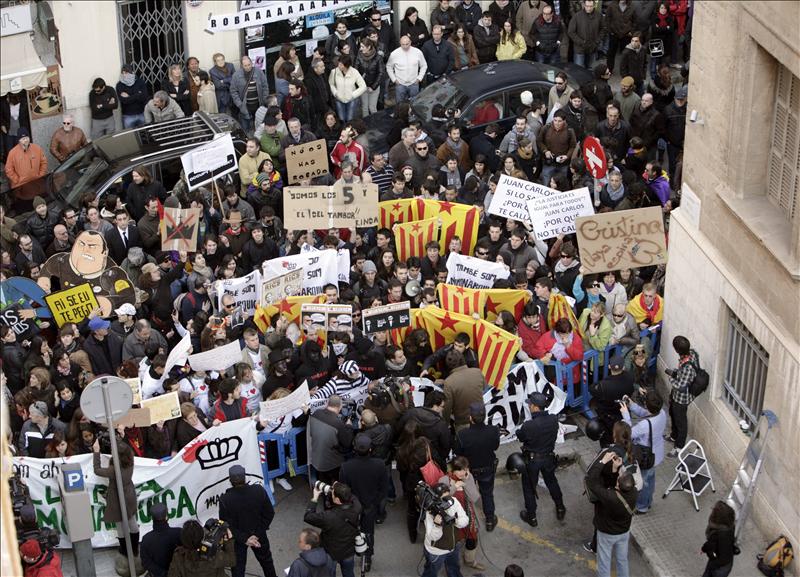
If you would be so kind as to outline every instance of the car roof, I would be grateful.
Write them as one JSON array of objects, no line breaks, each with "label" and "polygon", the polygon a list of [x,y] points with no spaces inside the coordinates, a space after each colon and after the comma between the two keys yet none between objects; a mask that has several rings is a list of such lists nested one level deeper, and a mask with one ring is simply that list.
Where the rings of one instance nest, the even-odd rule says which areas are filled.
[{"label": "car roof", "polygon": [[550,84],[554,82],[555,75],[560,69],[549,65],[523,60],[506,61],[489,63],[450,74],[448,78],[453,84],[457,85],[462,92],[471,98],[477,97],[487,93],[533,82],[546,82]]}]

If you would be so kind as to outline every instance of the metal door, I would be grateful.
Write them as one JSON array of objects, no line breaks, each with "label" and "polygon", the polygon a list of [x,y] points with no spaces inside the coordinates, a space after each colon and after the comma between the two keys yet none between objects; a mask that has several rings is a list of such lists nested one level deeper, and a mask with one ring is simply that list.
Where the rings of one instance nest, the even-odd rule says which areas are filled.
[{"label": "metal door", "polygon": [[184,16],[183,2],[179,0],[118,0],[118,22],[121,54],[122,62],[133,66],[137,76],[144,78],[151,92],[160,89],[162,80],[166,77],[168,67],[174,63],[183,64],[186,57],[185,51]]}]

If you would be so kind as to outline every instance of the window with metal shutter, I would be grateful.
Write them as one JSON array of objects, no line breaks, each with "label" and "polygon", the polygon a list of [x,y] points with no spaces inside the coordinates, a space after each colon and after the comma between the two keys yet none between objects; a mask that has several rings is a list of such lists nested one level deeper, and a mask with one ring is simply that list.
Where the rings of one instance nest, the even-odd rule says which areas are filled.
[{"label": "window with metal shutter", "polygon": [[768,183],[767,195],[771,202],[786,213],[790,220],[797,219],[800,190],[800,80],[785,67],[779,65],[772,139],[769,158]]}]

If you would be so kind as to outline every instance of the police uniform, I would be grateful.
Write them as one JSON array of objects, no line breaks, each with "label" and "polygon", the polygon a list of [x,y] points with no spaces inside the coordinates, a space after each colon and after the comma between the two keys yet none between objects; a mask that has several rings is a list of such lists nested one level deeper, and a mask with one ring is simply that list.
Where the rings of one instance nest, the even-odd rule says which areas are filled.
[{"label": "police uniform", "polygon": [[[456,442],[455,453],[468,458],[470,471],[476,480],[481,497],[482,505],[486,520],[487,531],[492,531],[497,523],[493,492],[497,462],[495,452],[499,446],[500,434],[498,426],[474,422],[467,427],[460,430],[456,435]],[[471,403],[470,408],[470,416],[485,416],[485,408],[483,403]]]},{"label": "police uniform", "polygon": [[517,433],[517,437],[522,443],[522,449],[525,466],[522,472],[522,485],[525,504],[526,509],[520,512],[521,519],[533,527],[537,526],[536,514],[537,506],[536,489],[540,472],[556,506],[557,516],[559,520],[563,519],[565,512],[562,493],[555,475],[557,460],[554,449],[559,427],[558,418],[544,411],[547,404],[547,397],[541,393],[533,393],[527,398],[530,404],[538,406],[542,410],[532,413],[531,419],[525,422]]}]

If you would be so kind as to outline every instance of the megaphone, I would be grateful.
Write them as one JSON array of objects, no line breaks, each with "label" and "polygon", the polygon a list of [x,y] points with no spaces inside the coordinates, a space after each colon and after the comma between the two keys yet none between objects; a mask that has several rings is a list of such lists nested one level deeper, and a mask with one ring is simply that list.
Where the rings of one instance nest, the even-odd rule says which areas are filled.
[{"label": "megaphone", "polygon": [[412,298],[417,296],[421,291],[421,283],[417,280],[411,280],[406,283],[404,290],[406,295]]}]

